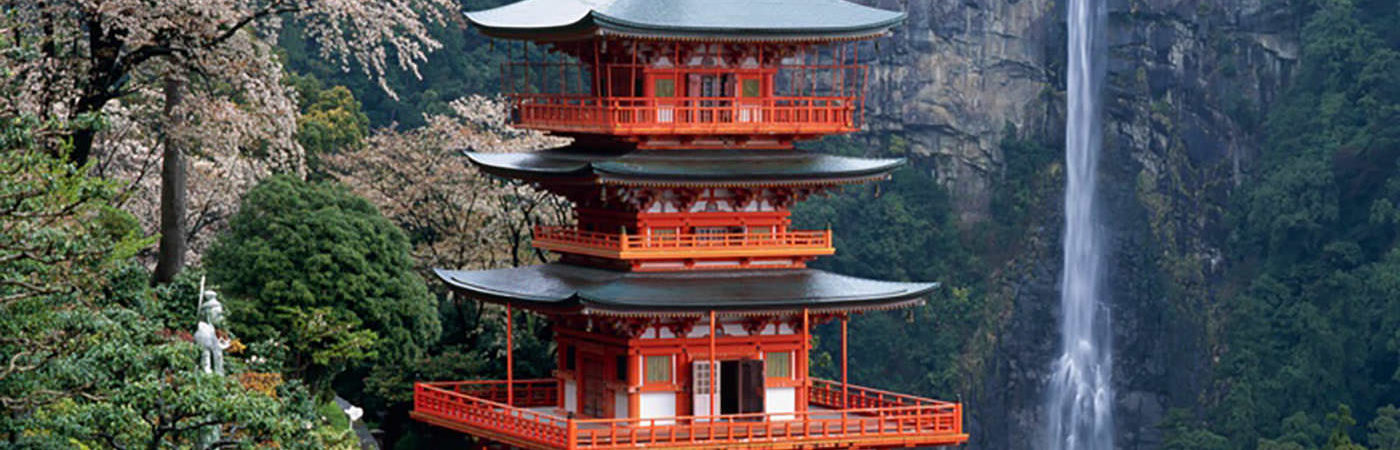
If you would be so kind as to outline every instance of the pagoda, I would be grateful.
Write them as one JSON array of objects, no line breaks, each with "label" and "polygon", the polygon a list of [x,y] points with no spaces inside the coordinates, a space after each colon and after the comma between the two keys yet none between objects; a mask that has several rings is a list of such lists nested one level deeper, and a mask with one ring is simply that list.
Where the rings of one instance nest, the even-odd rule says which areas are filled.
[{"label": "pagoda", "polygon": [[[533,229],[533,245],[559,255],[558,262],[515,268],[436,273],[458,295],[503,306],[507,319],[507,380],[417,382],[412,418],[501,445],[537,449],[630,448],[868,448],[955,445],[966,442],[960,404],[847,384],[846,327],[851,314],[918,306],[938,284],[869,280],[805,267],[811,259],[835,253],[831,230],[792,230],[789,208],[806,198],[848,185],[886,179],[904,160],[832,156],[795,149],[793,142],[861,129],[868,69],[860,63],[860,43],[887,35],[905,14],[834,0],[527,0],[467,14],[468,21],[485,35],[509,42],[511,59],[501,67],[502,89],[512,101],[512,125],[573,138],[568,146],[530,153],[466,153],[471,163],[493,176],[523,181],[567,198],[574,206],[575,225]],[[520,309],[549,318],[556,344],[558,368],[546,379],[516,380],[513,373],[511,314]],[[812,328],[836,320],[841,326],[841,381],[818,379],[809,375]]]}]

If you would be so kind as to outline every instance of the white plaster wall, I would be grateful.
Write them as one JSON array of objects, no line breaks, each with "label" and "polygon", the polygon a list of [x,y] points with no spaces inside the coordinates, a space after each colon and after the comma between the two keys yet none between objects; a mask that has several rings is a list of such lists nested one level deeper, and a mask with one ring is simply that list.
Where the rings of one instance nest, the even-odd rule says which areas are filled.
[{"label": "white plaster wall", "polygon": [[[770,387],[765,389],[765,412],[770,413],[793,413],[796,409],[796,405],[795,388],[791,387]],[[796,416],[788,414],[780,414],[771,417],[774,420],[793,420]]]},{"label": "white plaster wall", "polygon": [[564,386],[564,410],[577,413],[577,388],[575,380],[566,380]]},{"label": "white plaster wall", "polygon": [[[672,417],[676,416],[676,395],[671,392],[645,392],[640,394],[639,409],[639,418],[650,418]],[[656,425],[673,424],[672,420],[657,420]],[[644,426],[650,423],[643,423]]]},{"label": "white plaster wall", "polygon": [[615,395],[615,403],[614,408],[615,418],[625,418],[629,417],[628,406],[629,408],[628,395],[624,392],[617,392]]}]

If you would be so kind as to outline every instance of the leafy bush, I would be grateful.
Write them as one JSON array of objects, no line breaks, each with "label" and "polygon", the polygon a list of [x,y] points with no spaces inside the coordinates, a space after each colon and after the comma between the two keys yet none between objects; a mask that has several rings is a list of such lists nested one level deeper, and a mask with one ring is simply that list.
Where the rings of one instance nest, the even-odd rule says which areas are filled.
[{"label": "leafy bush", "polygon": [[408,241],[402,231],[380,215],[374,207],[337,184],[305,182],[287,175],[269,178],[248,193],[225,235],[211,248],[207,260],[210,277],[228,297],[231,327],[244,341],[285,347],[284,369],[291,377],[304,379],[315,391],[328,395],[331,379],[352,365],[364,363],[395,364],[419,358],[440,332],[436,306],[422,279],[414,273]]}]

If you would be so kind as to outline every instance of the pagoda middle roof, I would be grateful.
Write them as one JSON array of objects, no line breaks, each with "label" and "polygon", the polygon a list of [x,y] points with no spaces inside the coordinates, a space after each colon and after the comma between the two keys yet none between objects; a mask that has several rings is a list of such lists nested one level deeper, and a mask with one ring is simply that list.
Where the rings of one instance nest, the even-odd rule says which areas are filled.
[{"label": "pagoda middle roof", "polygon": [[481,300],[510,304],[544,311],[601,313],[618,315],[673,314],[700,313],[712,310],[731,313],[753,313],[809,310],[814,312],[888,309],[911,306],[938,287],[938,283],[880,281],[837,274],[815,269],[776,269],[664,272],[626,272],[562,263],[549,263],[527,267],[466,271],[435,269],[436,275],[455,290]]},{"label": "pagoda middle roof", "polygon": [[636,150],[628,152],[606,152],[566,147],[542,151],[521,153],[498,153],[464,152],[470,161],[487,172],[498,176],[536,181],[582,179],[611,184],[713,186],[859,183],[882,178],[906,162],[903,158],[879,159],[836,156],[800,150]]},{"label": "pagoda middle roof", "polygon": [[819,40],[856,39],[880,35],[906,18],[904,13],[863,6],[843,0],[522,0],[500,7],[466,13],[468,20],[488,35],[516,38],[539,38],[552,33],[599,32],[625,36],[675,38],[718,38],[740,40]]}]

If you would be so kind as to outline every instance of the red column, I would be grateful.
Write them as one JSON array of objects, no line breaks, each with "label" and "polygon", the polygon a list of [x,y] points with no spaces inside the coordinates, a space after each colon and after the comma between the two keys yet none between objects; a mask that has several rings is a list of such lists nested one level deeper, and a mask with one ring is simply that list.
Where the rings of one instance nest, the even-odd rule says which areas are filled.
[{"label": "red column", "polygon": [[800,352],[800,363],[799,368],[801,371],[801,391],[799,394],[802,401],[800,402],[801,411],[806,411],[809,409],[811,384],[810,371],[809,346],[810,342],[810,329],[809,310],[804,307],[802,317],[802,326]]},{"label": "red column", "polygon": [[841,352],[842,390],[843,398],[842,405],[843,409],[849,409],[848,390],[847,365],[848,352],[847,354],[847,330],[848,316],[843,315],[841,321]]},{"label": "red column", "polygon": [[506,344],[507,370],[507,405],[514,406],[513,401],[513,334],[512,307],[508,303],[506,306],[506,322],[507,338]]},{"label": "red column", "polygon": [[[711,310],[709,320],[709,357],[710,361],[709,368],[709,415],[713,417],[718,415],[715,408],[715,401],[718,384],[718,370],[716,359],[716,314],[714,310]],[[709,420],[713,424],[714,420]]]}]

